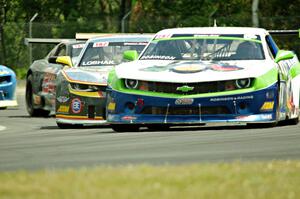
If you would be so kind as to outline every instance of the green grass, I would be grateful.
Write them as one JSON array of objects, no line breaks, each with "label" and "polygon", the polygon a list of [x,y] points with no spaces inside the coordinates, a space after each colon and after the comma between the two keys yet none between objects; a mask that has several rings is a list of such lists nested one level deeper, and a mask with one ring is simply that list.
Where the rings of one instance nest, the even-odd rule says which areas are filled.
[{"label": "green grass", "polygon": [[245,163],[241,162],[228,163],[180,165],[176,166],[167,165],[163,166],[136,165],[120,166],[116,167],[106,166],[88,168],[57,170],[27,171],[5,172],[0,172],[0,199],[26,198],[35,199],[70,198],[74,199],[103,198],[154,199],[159,198],[170,199],[181,198],[179,199],[190,198],[211,198],[250,199],[267,198],[273,199],[280,198],[285,199],[300,198],[300,161],[274,161],[272,162],[249,162]]}]

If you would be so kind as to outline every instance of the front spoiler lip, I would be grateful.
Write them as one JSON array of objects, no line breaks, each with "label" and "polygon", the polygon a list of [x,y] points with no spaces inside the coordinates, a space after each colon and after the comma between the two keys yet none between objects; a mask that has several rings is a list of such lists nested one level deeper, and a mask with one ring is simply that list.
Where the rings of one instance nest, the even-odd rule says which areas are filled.
[{"label": "front spoiler lip", "polygon": [[[163,107],[171,107],[179,107],[172,98],[167,99],[165,98],[144,96],[140,95],[126,94],[116,91],[112,91],[108,94],[108,98],[115,102],[118,105],[115,111],[108,111],[107,120],[113,124],[120,124],[124,123],[141,124],[157,123],[168,124],[181,124],[224,123],[272,123],[277,122],[276,114],[277,108],[275,107],[269,110],[260,110],[264,102],[272,101],[276,104],[277,102],[275,98],[267,98],[266,93],[270,91],[275,93],[277,89],[277,85],[275,83],[267,88],[251,92],[243,93],[232,95],[217,96],[213,97],[194,98],[193,104],[187,106],[196,107],[197,103],[206,106],[225,106],[232,112],[229,114],[203,114],[199,110],[199,114],[187,115],[174,115],[168,114],[168,108],[167,109],[166,114],[155,115],[147,114],[142,114],[139,109],[135,112],[126,112],[124,108],[126,103],[126,101],[135,102],[137,98],[142,98],[144,102],[143,106],[157,106],[158,103]],[[244,111],[238,107],[241,102],[249,104],[247,110],[243,112]]]},{"label": "front spoiler lip", "polygon": [[70,124],[74,124],[89,125],[103,125],[108,124],[106,120],[82,120],[66,119],[56,119],[56,123]]},{"label": "front spoiler lip", "polygon": [[[273,113],[269,112],[271,113],[266,113],[253,115],[249,115],[242,119],[234,118],[229,119],[229,118],[207,119],[204,117],[198,119],[197,121],[196,116],[195,114],[193,118],[192,119],[190,115],[186,117],[182,115],[170,116],[172,117],[165,118],[165,116],[158,116],[154,119],[155,118],[148,118],[144,116],[140,115],[131,115],[131,117],[136,118],[131,120],[125,120],[121,118],[128,116],[126,115],[108,114],[109,122],[109,123],[114,124],[171,124],[169,125],[185,124],[189,125],[190,124],[205,124],[209,123],[222,124],[236,123],[237,124],[258,123],[273,123],[278,121],[274,119],[273,114]],[[109,119],[112,118],[114,119]]]},{"label": "front spoiler lip", "polygon": [[18,106],[18,104],[16,100],[0,100],[0,107],[11,107]]}]

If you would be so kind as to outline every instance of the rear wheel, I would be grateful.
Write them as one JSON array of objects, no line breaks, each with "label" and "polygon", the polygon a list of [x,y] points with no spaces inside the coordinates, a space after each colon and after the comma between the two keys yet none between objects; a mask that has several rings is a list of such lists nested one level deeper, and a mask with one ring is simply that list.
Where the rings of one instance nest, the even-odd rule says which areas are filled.
[{"label": "rear wheel", "polygon": [[111,128],[116,132],[137,132],[139,131],[139,127],[138,125],[130,124],[111,124]]},{"label": "rear wheel", "polygon": [[26,88],[26,97],[25,95],[27,111],[31,117],[45,117],[49,116],[50,112],[50,111],[45,110],[41,109],[35,109],[33,105],[33,93],[32,84],[33,80],[32,79],[32,75],[29,75],[27,79]]}]

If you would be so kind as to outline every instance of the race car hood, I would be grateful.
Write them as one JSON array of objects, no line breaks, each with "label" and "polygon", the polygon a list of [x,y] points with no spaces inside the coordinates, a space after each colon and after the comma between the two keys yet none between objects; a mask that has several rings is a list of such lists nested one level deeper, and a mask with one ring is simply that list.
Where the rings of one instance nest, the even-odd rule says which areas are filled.
[{"label": "race car hood", "polygon": [[5,66],[1,65],[0,66],[0,78],[2,76],[6,76],[10,75],[15,76],[15,73],[9,68]]},{"label": "race car hood", "polygon": [[62,72],[64,76],[69,82],[76,83],[90,84],[97,85],[106,85],[107,83],[107,79],[109,71],[114,67],[112,66],[101,66],[97,67],[75,67],[66,69],[62,71]]},{"label": "race car hood", "polygon": [[124,63],[119,65],[115,68],[117,77],[120,78],[133,79],[149,81],[169,82],[180,83],[188,83],[199,82],[216,81],[245,78],[252,77],[256,77],[260,76],[275,67],[274,63],[270,60],[260,60],[254,61],[250,60],[242,61],[224,61],[220,62],[212,61],[176,61],[141,60],[136,61]]}]

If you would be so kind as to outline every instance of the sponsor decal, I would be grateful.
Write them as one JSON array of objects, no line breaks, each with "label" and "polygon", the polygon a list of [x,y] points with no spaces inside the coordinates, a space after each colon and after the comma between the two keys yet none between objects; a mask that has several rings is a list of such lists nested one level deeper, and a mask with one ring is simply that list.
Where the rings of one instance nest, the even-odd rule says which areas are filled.
[{"label": "sponsor decal", "polygon": [[77,45],[73,45],[72,48],[77,49],[83,48],[85,44],[75,44]]},{"label": "sponsor decal", "polygon": [[[167,70],[178,73],[195,73],[210,70],[222,72],[227,72],[240,70],[245,69],[235,65],[231,65],[227,63],[222,63],[220,62],[216,63],[212,62],[210,63],[206,63],[199,61],[189,61],[181,62],[175,61],[166,65],[156,65],[140,69],[142,71],[147,71],[156,72],[167,71]],[[148,57],[156,57],[154,56],[145,56],[140,59],[148,59]],[[160,57],[167,57],[165,56],[157,56]]]},{"label": "sponsor decal", "polygon": [[109,42],[95,42],[93,45],[93,47],[105,47],[109,45]]},{"label": "sponsor decal", "polygon": [[143,56],[142,55],[141,60],[150,60],[154,59],[165,60],[173,60],[177,57],[171,56],[156,55],[145,55],[147,56]]},{"label": "sponsor decal", "polygon": [[262,116],[261,114],[261,119],[272,119],[272,114],[263,114]]},{"label": "sponsor decal", "polygon": [[58,108],[57,112],[66,113],[70,112],[69,111],[69,106],[63,105],[62,105]]},{"label": "sponsor decal", "polygon": [[194,99],[188,98],[178,98],[180,99],[176,99],[175,104],[178,105],[191,105],[193,103]]},{"label": "sponsor decal", "polygon": [[264,102],[264,103],[261,108],[260,110],[262,111],[271,110],[273,109],[274,105],[274,101],[270,101],[272,102]]},{"label": "sponsor decal", "polygon": [[216,64],[213,64],[208,68],[214,71],[220,71],[222,72],[233,71],[241,70],[244,69],[235,65],[231,65],[226,63],[220,63]]},{"label": "sponsor decal", "polygon": [[248,95],[250,96],[242,96],[230,97],[226,97],[210,98],[211,103],[212,102],[224,101],[228,101],[243,100],[252,99],[255,97],[252,95]]},{"label": "sponsor decal", "polygon": [[83,65],[87,66],[92,65],[115,65],[115,62],[112,60],[96,60],[94,61],[85,61],[84,60]]},{"label": "sponsor decal", "polygon": [[70,99],[68,97],[64,96],[59,96],[58,98],[57,96],[57,101],[61,103],[64,103],[68,101]]},{"label": "sponsor decal", "polygon": [[73,113],[77,114],[81,112],[83,107],[83,105],[80,99],[78,98],[74,98],[71,103],[71,109]]},{"label": "sponsor decal", "polygon": [[172,34],[159,34],[155,36],[155,39],[162,39],[171,38],[172,36]]},{"label": "sponsor decal", "polygon": [[117,105],[113,102],[111,102],[108,104],[108,108],[107,109],[111,111],[114,111],[116,106]]},{"label": "sponsor decal", "polygon": [[120,119],[127,121],[136,120],[136,117],[130,116],[124,116]]},{"label": "sponsor decal", "polygon": [[175,66],[175,67],[171,69],[171,71],[179,73],[194,73],[202,71],[206,69],[206,66],[202,65],[183,65],[181,66]]},{"label": "sponsor decal", "polygon": [[55,93],[55,89],[56,85],[55,84],[56,75],[52,73],[47,73],[49,72],[45,73],[45,75],[43,79],[42,86],[42,92],[49,93]]}]

